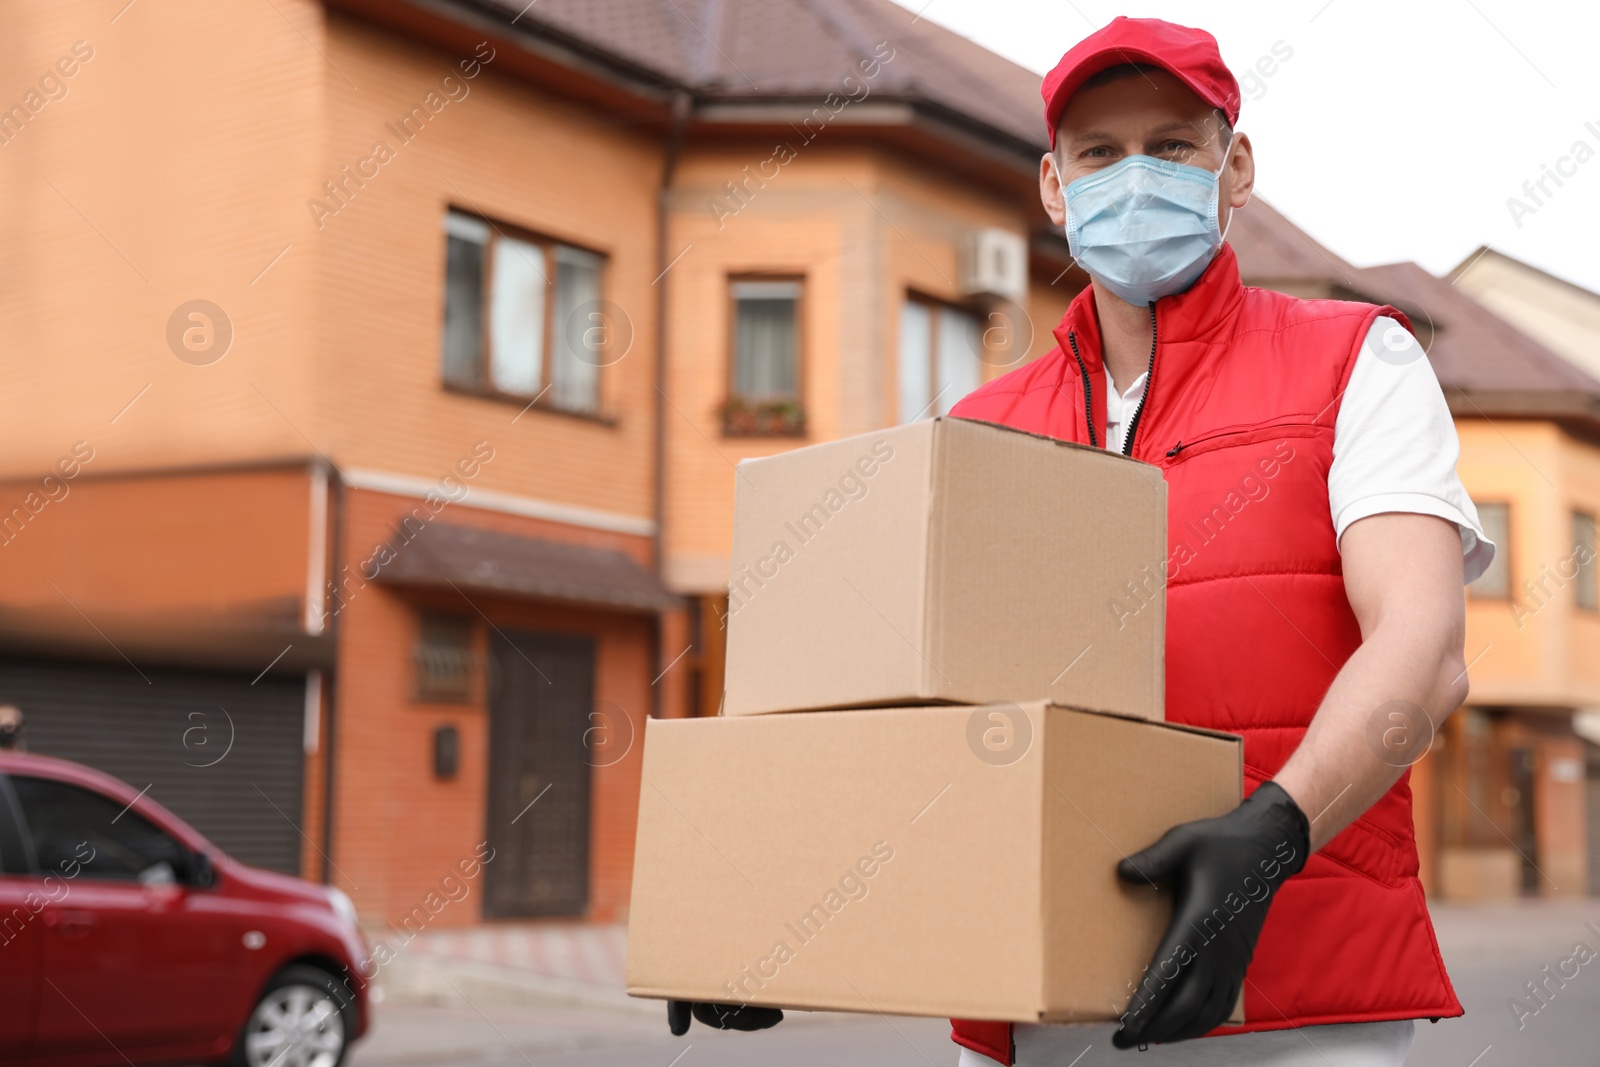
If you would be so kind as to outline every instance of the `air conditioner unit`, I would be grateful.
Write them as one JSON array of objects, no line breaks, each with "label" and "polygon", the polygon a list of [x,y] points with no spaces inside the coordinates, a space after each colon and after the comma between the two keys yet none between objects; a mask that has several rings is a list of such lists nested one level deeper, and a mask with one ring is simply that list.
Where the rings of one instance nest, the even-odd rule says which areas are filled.
[{"label": "air conditioner unit", "polygon": [[995,227],[986,227],[970,232],[964,241],[961,260],[961,288],[963,295],[986,295],[1002,297],[1018,303],[1023,302],[1027,294],[1028,276],[1027,245],[1023,235]]}]

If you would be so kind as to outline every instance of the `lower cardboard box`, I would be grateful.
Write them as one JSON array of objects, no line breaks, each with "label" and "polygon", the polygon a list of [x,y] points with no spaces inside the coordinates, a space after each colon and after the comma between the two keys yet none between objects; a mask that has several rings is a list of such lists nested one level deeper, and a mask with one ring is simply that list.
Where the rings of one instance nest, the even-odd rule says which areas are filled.
[{"label": "lower cardboard box", "polygon": [[1181,822],[1228,813],[1242,796],[1242,742],[1234,735],[1041,703],[835,711],[725,718],[650,720],[646,728],[628,944],[627,985],[630,995],[816,1009],[1027,1022],[1105,1022],[1121,1016],[1168,923],[1171,905],[1166,891],[1119,882],[1115,864]]}]

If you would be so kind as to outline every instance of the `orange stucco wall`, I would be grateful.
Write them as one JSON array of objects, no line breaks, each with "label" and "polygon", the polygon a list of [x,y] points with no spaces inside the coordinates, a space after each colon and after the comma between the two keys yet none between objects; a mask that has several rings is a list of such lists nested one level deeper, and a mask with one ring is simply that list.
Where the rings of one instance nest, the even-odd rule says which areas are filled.
[{"label": "orange stucco wall", "polygon": [[[0,41],[0,98],[8,109],[75,47],[92,54],[65,83],[65,96],[47,103],[3,146],[6,202],[0,221],[5,280],[0,286],[0,332],[13,356],[0,365],[0,473],[35,478],[80,438],[94,446],[98,471],[305,454],[315,430],[306,398],[313,356],[311,229],[296,194],[318,170],[323,72],[320,5],[309,0],[239,6],[184,0],[118,9],[86,0],[13,5]],[[222,307],[234,334],[226,355],[206,366],[180,360],[167,343],[168,320],[181,305],[200,298]]]},{"label": "orange stucco wall", "polygon": [[[861,141],[830,140],[826,130],[813,143],[793,142],[793,156],[765,183],[749,176],[775,153],[770,140],[695,145],[685,156],[675,181],[668,250],[685,253],[670,270],[669,391],[673,404],[667,418],[667,574],[677,588],[708,593],[725,588],[736,461],[891,425],[895,420],[899,312],[908,293],[961,303],[959,262],[962,240],[975,228],[991,225],[1026,234],[1031,206]],[[729,278],[755,273],[804,278],[801,324],[800,387],[807,429],[802,437],[750,438],[724,436],[717,411],[728,396],[730,349]],[[1022,319],[1034,342],[1025,351],[1034,356],[1050,348],[1048,333],[1071,296],[1055,294],[1046,283],[1031,293]]]},{"label": "orange stucco wall", "polygon": [[72,612],[64,597],[91,617],[268,611],[294,619],[301,618],[307,590],[307,560],[310,553],[311,478],[306,467],[109,477],[95,475],[98,454],[72,480],[55,480],[53,495],[38,480],[0,482],[0,501],[7,510],[30,500],[46,502],[24,525],[9,527],[0,536],[0,605],[52,614]]},{"label": "orange stucco wall", "polygon": [[[309,221],[324,180],[343,180],[341,168],[369,156],[378,141],[390,146],[395,157],[360,187],[348,183],[344,205],[308,236],[318,254],[318,420],[328,452],[350,467],[438,476],[480,439],[489,440],[498,454],[478,481],[487,488],[649,520],[653,508],[651,450],[654,409],[654,190],[660,167],[660,141],[599,121],[595,112],[513,80],[491,59],[466,79],[460,62],[478,63],[474,49],[456,55],[335,15],[329,26],[330,60],[360,88],[354,90],[336,75],[327,81],[327,142],[315,178],[286,190]],[[439,362],[445,267],[444,216],[451,206],[606,255],[603,297],[613,305],[616,330],[633,332],[632,349],[601,373],[602,421],[532,410],[523,414],[519,403],[461,395],[442,389]],[[432,92],[448,102],[404,143],[391,128]],[[440,89],[446,76],[454,78],[453,100]]]},{"label": "orange stucco wall", "polygon": [[1565,435],[1551,423],[1461,419],[1456,422],[1463,452],[1457,469],[1474,500],[1510,502],[1511,544],[1502,547],[1511,561],[1512,598],[1508,601],[1468,598],[1467,656],[1472,663],[1472,703],[1579,707],[1600,704],[1600,664],[1590,652],[1600,637],[1600,616],[1576,607],[1571,584],[1547,577],[1573,556],[1571,514],[1576,509],[1600,516],[1600,450]]}]

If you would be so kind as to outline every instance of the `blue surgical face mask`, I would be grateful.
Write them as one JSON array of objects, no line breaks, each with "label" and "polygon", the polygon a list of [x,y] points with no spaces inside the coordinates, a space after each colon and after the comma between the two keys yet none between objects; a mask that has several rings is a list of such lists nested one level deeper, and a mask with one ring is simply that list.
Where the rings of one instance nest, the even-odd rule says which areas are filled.
[{"label": "blue surgical face mask", "polygon": [[[1138,154],[1066,185],[1064,192],[1067,219],[1065,228],[1073,258],[1096,281],[1125,302],[1141,305],[1187,290],[1200,277],[1222,244],[1226,232],[1219,228],[1219,168],[1216,172]],[[1223,165],[1231,154],[1232,138]]]}]

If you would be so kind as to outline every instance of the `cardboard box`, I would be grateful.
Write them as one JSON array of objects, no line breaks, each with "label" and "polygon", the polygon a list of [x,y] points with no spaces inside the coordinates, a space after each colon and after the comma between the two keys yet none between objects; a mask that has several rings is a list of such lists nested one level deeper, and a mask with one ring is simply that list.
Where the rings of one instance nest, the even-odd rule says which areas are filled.
[{"label": "cardboard box", "polygon": [[1164,569],[1167,552],[1165,484],[1157,468],[1119,455],[977,422],[942,417],[738,464],[730,594],[724,715],[794,710],[1051,698],[1063,704],[1163,718]]},{"label": "cardboard box", "polygon": [[1223,814],[1240,803],[1243,742],[1229,735],[1034,702],[1022,705],[880,709],[647,722],[627,959],[627,990],[634,995],[818,1009],[1036,1022],[1113,1020],[1121,1014],[1170,919],[1170,895],[1118,881],[1114,864],[1182,821]]}]

